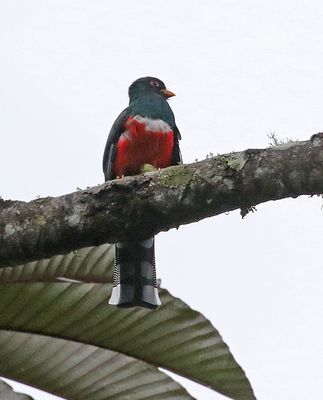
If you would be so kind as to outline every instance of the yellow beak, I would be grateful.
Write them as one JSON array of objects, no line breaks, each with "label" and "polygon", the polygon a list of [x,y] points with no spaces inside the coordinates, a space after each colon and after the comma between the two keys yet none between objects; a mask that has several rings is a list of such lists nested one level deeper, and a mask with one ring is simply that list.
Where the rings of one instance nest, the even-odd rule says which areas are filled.
[{"label": "yellow beak", "polygon": [[166,98],[169,98],[175,96],[175,93],[174,93],[167,89],[161,89],[160,91],[164,94]]}]

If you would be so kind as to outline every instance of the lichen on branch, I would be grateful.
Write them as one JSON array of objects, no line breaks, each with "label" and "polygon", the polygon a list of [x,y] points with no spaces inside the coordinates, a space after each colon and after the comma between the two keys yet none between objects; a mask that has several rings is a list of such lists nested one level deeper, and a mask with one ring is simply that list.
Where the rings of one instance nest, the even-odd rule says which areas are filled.
[{"label": "lichen on branch", "polygon": [[323,132],[312,136],[308,141],[286,143],[264,149],[253,149],[221,155],[190,164],[174,166],[161,170],[107,182],[101,185],[54,198],[48,197],[27,202],[0,200],[0,266],[14,265],[58,254],[62,254],[84,247],[125,240],[132,238],[142,239],[166,230],[236,209],[241,209],[243,214],[261,202],[305,195],[313,195],[323,193]]}]

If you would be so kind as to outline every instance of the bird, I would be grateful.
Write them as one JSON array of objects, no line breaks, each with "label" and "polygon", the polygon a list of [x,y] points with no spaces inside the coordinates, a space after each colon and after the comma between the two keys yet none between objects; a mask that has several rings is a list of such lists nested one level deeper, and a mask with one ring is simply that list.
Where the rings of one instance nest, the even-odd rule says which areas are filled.
[{"label": "bird", "polygon": [[[122,111],[113,124],[108,136],[103,157],[103,170],[106,181],[141,174],[145,165],[152,166],[155,170],[182,163],[182,158],[179,146],[181,135],[175,121],[174,114],[168,102],[169,98],[175,96],[160,79],[148,76],[137,79],[128,88],[129,106]],[[151,309],[156,309],[161,305],[157,285],[155,261],[155,238],[151,237],[145,240],[133,239],[115,244],[115,259],[113,277],[113,289],[109,300],[109,304],[122,308],[141,307]]]}]

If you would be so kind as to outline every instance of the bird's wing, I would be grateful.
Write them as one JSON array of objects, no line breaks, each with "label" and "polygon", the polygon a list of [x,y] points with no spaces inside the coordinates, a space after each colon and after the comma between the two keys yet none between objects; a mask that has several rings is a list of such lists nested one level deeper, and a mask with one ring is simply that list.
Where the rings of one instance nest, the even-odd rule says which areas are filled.
[{"label": "bird's wing", "polygon": [[113,166],[116,154],[116,146],[119,139],[121,135],[125,130],[124,125],[130,114],[129,108],[128,107],[122,111],[113,124],[110,131],[105,148],[103,158],[103,171],[105,176],[105,180],[107,181],[115,178],[113,171]]},{"label": "bird's wing", "polygon": [[182,164],[182,158],[179,146],[179,140],[181,139],[181,135],[179,130],[175,124],[175,127],[173,128],[174,136],[174,141],[173,154],[172,165],[175,165]]}]

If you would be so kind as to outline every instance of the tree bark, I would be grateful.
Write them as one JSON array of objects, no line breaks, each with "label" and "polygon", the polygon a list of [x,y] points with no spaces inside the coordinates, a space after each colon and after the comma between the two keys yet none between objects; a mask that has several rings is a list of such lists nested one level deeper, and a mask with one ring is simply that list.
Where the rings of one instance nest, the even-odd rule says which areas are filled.
[{"label": "tree bark", "polygon": [[97,245],[108,242],[112,243],[133,238],[143,239],[159,232],[164,231],[209,217],[240,208],[243,215],[254,206],[263,202],[304,195],[313,195],[323,193],[323,132],[312,136],[309,141],[294,142],[264,149],[250,149],[245,151],[216,156],[196,163],[177,166],[154,172],[107,182],[101,185],[55,198],[48,197],[27,202],[0,200],[0,266],[14,265],[58,254],[63,254],[82,247]]}]

